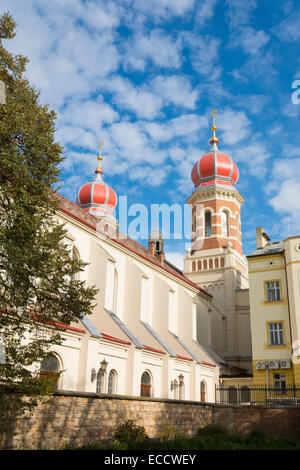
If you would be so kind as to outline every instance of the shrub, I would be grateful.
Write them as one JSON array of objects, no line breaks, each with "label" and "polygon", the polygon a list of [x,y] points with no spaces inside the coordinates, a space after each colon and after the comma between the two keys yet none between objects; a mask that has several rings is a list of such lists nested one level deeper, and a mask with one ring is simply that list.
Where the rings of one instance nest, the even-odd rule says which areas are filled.
[{"label": "shrub", "polygon": [[211,424],[198,429],[198,431],[197,435],[200,436],[227,436],[229,435],[229,431],[227,428],[220,425]]},{"label": "shrub", "polygon": [[161,426],[161,427],[159,436],[161,440],[173,440],[181,437],[180,432],[173,426],[167,423],[166,423]]},{"label": "shrub", "polygon": [[148,439],[148,435],[146,434],[145,429],[143,426],[139,426],[135,424],[132,420],[127,420],[126,422],[116,428],[113,438],[120,443],[124,442],[125,443],[129,442],[130,441],[143,441],[147,439]]}]

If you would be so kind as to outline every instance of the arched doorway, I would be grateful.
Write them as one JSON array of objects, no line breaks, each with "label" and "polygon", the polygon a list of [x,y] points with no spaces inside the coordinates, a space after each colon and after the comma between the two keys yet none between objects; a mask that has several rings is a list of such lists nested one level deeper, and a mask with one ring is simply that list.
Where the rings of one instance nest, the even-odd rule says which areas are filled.
[{"label": "arched doorway", "polygon": [[148,397],[152,396],[151,395],[151,378],[150,374],[146,371],[142,374],[141,381],[141,396]]},{"label": "arched doorway", "polygon": [[53,379],[54,389],[57,390],[58,388],[58,381],[60,374],[60,365],[59,361],[55,355],[53,354],[48,354],[43,360],[41,363],[40,368],[40,377],[49,379]]},{"label": "arched doorway", "polygon": [[202,402],[206,402],[206,385],[204,381],[201,381],[200,386],[200,401]]}]

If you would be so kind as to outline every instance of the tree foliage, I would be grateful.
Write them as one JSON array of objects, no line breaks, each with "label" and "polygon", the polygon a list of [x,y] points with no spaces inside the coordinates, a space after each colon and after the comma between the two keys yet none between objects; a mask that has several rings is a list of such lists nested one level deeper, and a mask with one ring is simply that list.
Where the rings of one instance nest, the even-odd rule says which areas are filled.
[{"label": "tree foliage", "polygon": [[55,327],[55,322],[69,324],[92,312],[96,289],[85,285],[82,281],[74,280],[75,274],[83,270],[86,264],[71,257],[70,250],[65,240],[66,231],[57,218],[59,202],[56,192],[59,181],[59,167],[63,159],[62,148],[54,141],[55,125],[55,113],[39,103],[39,93],[29,82],[24,75],[26,68],[27,58],[9,53],[3,45],[3,40],[14,38],[16,25],[12,17],[6,12],[0,19],[0,79],[5,83],[6,97],[5,104],[0,104],[0,343],[5,344],[5,363],[0,365],[0,403],[4,403],[4,392],[9,388],[17,392],[14,405],[9,407],[12,415],[34,404],[34,400],[23,399],[23,395],[34,396],[46,392],[45,381],[40,379],[36,365],[44,358],[51,345],[61,343],[61,335],[59,329]]}]

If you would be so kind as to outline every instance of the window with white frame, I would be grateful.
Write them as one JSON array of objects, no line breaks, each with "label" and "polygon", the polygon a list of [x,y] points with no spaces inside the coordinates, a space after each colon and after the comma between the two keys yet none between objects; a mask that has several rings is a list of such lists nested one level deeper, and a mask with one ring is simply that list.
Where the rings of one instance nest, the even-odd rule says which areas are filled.
[{"label": "window with white frame", "polygon": [[283,322],[273,322],[268,324],[269,330],[269,345],[280,345],[284,344],[283,326]]},{"label": "window with white frame", "polygon": [[275,301],[279,301],[281,299],[280,294],[280,282],[278,281],[270,281],[266,282],[266,295],[267,299],[265,299],[269,302]]},{"label": "window with white frame", "polygon": [[221,214],[221,220],[222,236],[224,237],[228,237],[229,235],[229,215],[227,211],[222,211]]}]

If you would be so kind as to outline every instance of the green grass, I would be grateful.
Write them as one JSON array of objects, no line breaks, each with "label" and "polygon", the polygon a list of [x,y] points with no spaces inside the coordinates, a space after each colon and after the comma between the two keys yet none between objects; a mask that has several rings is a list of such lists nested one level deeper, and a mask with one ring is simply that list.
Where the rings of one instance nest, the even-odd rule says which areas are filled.
[{"label": "green grass", "polygon": [[225,429],[217,426],[208,426],[199,430],[198,436],[192,438],[188,438],[181,436],[176,437],[173,439],[147,439],[143,441],[132,441],[120,442],[116,441],[105,445],[92,445],[88,444],[80,447],[74,447],[68,446],[64,449],[81,450],[177,450],[269,450],[300,450],[300,440],[294,441],[282,438],[268,438],[259,432],[253,432],[247,437],[236,436]]}]

